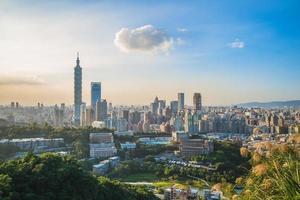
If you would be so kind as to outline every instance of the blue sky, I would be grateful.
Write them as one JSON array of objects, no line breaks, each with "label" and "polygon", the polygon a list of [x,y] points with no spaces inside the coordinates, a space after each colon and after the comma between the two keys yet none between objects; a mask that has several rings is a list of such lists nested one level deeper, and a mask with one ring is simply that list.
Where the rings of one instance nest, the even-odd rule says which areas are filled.
[{"label": "blue sky", "polygon": [[[29,1],[11,1],[0,1],[0,67],[3,72],[0,84],[0,103],[7,103],[14,100],[30,104],[40,101],[50,104],[64,102],[72,104],[73,69],[76,52],[80,51],[84,75],[84,101],[89,102],[89,89],[90,81],[102,81],[104,97],[115,104],[147,104],[157,95],[163,99],[171,100],[176,99],[176,92],[186,92],[187,104],[191,104],[192,92],[201,92],[206,105],[220,105],[251,101],[262,101],[300,99],[300,11],[300,1],[292,1]],[[24,92],[20,92],[19,88],[24,88]],[[149,36],[154,32],[159,34]]]}]

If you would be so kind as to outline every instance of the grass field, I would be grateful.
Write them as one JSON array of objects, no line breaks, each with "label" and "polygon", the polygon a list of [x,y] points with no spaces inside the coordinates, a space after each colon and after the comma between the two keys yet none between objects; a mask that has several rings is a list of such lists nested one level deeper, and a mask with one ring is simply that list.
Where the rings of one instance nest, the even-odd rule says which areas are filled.
[{"label": "grass field", "polygon": [[153,182],[158,180],[159,179],[155,174],[151,173],[135,173],[137,174],[132,174],[127,176],[121,177],[123,178],[119,178],[117,179],[123,182]]},{"label": "grass field", "polygon": [[176,185],[178,189],[179,188],[184,188],[188,186],[188,185],[201,189],[199,188],[203,188],[204,186],[202,182],[193,180],[189,181],[172,180],[168,181],[160,181],[154,182],[154,186],[158,188],[162,188],[171,187],[172,185]]}]

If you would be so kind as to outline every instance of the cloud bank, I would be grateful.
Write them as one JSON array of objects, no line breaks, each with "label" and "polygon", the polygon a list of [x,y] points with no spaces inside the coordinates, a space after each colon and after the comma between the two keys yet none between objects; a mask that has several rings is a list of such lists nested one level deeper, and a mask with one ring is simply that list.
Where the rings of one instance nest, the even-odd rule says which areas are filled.
[{"label": "cloud bank", "polygon": [[28,77],[10,76],[4,76],[0,78],[0,86],[17,85],[40,85],[44,83],[44,81],[37,77]]},{"label": "cloud bank", "polygon": [[228,44],[230,48],[236,48],[240,49],[245,47],[245,46],[244,42],[239,40],[240,39],[235,39],[234,41]]},{"label": "cloud bank", "polygon": [[116,33],[114,42],[117,47],[121,50],[125,52],[137,51],[148,52],[167,52],[173,48],[174,46],[174,39],[167,34],[166,32],[151,25],[147,25],[133,29],[126,28],[122,28],[121,30]]}]

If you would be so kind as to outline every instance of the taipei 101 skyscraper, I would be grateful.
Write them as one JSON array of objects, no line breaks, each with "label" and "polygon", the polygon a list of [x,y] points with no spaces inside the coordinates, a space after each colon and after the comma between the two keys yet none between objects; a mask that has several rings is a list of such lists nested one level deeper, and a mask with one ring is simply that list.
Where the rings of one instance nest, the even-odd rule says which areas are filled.
[{"label": "taipei 101 skyscraper", "polygon": [[80,107],[82,103],[82,69],[80,66],[79,53],[77,53],[77,56],[76,65],[74,69],[74,106],[73,117],[73,121],[75,126],[79,126],[80,124]]}]

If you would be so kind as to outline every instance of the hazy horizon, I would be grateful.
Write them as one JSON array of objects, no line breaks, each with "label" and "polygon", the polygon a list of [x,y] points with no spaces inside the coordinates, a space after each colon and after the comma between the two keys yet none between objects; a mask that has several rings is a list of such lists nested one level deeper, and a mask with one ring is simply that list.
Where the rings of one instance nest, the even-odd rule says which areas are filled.
[{"label": "hazy horizon", "polygon": [[299,89],[300,59],[300,15],[298,11],[300,1],[281,2],[265,1],[258,4],[236,1],[225,2],[197,1],[188,2],[176,1],[153,2],[131,1],[113,3],[108,1],[28,1],[4,0],[0,2],[0,76],[0,104],[8,104],[12,101],[18,101],[24,105],[36,105],[37,101],[49,105],[61,103],[73,104],[73,73],[76,57],[76,52],[80,52],[81,66],[83,70],[83,101],[90,104],[90,81],[102,81],[102,97],[116,105],[147,105],[157,96],[168,101],[177,99],[177,92],[185,92],[186,105],[191,105],[193,92],[201,92],[204,105],[229,105],[256,101],[260,102],[294,100],[300,99]]}]

